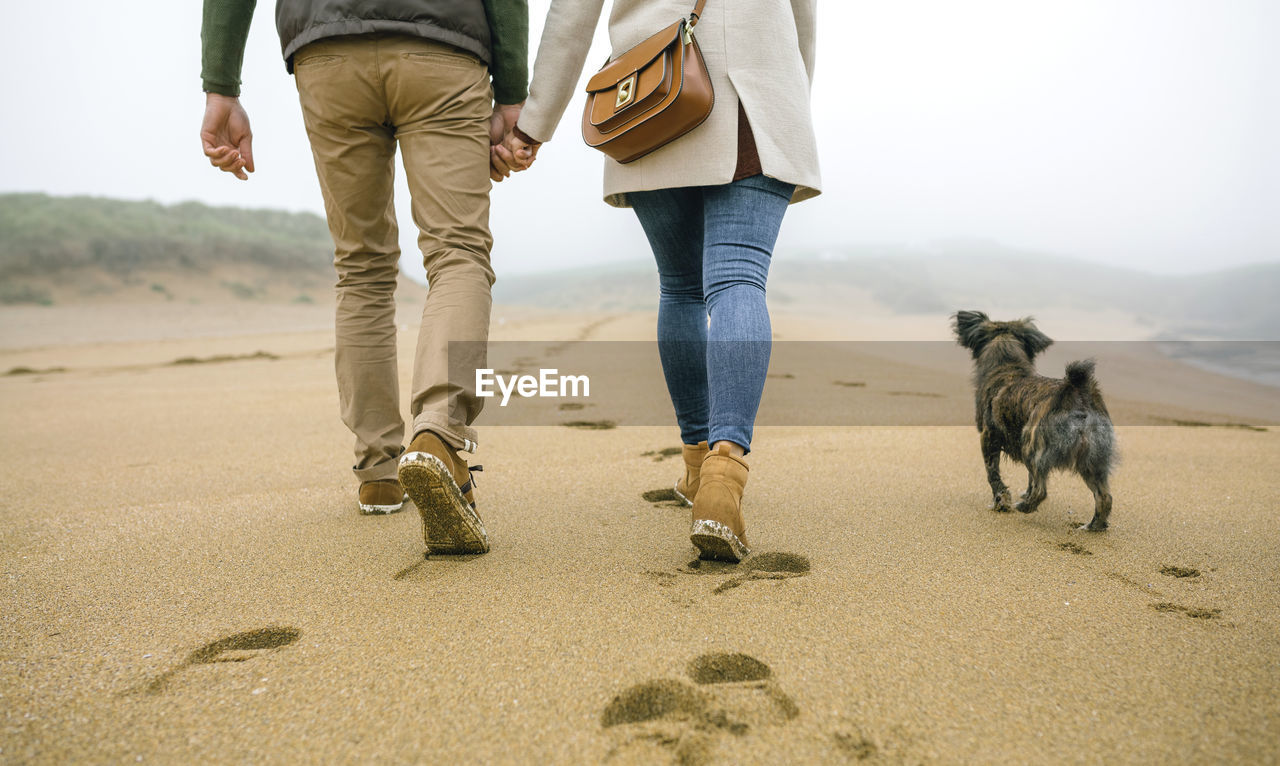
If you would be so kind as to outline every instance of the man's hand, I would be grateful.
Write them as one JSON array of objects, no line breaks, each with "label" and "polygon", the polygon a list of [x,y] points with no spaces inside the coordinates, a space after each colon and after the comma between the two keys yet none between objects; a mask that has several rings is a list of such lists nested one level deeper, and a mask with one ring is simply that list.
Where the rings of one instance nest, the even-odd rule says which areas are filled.
[{"label": "man's hand", "polygon": [[509,175],[510,170],[495,160],[494,148],[502,143],[505,137],[515,125],[523,105],[523,103],[512,105],[495,105],[490,122],[491,168],[491,179],[495,182],[500,182]]},{"label": "man's hand", "polygon": [[207,92],[206,108],[200,133],[204,153],[210,160],[211,164],[225,172],[232,173],[242,180],[248,180],[248,173],[255,172],[252,150],[252,135],[247,115],[238,98]]},{"label": "man's hand", "polygon": [[507,175],[512,172],[519,172],[528,169],[536,159],[541,144],[525,141],[513,130],[507,133],[501,144],[491,148],[491,165]]}]

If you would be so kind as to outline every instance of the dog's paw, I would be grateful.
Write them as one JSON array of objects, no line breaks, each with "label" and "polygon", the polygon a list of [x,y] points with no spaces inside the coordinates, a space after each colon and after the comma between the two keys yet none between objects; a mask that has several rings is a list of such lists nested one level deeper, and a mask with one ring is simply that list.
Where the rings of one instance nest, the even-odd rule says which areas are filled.
[{"label": "dog's paw", "polygon": [[1024,499],[1021,500],[1014,506],[1016,510],[1022,513],[1027,514],[1037,511],[1038,504],[1032,503]]},{"label": "dog's paw", "polygon": [[993,505],[991,510],[997,512],[1010,512],[1013,508],[1011,497],[1007,490],[995,496],[993,500]]},{"label": "dog's paw", "polygon": [[1108,524],[1105,522],[1092,522],[1078,527],[1080,531],[1100,532],[1108,530]]}]

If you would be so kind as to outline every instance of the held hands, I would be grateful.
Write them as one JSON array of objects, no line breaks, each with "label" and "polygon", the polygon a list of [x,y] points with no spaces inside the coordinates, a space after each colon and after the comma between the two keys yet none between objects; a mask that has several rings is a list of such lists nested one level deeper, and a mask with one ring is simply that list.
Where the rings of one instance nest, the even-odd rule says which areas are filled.
[{"label": "held hands", "polygon": [[500,182],[510,173],[505,165],[499,163],[494,151],[497,146],[501,145],[505,136],[513,129],[524,102],[517,104],[509,105],[495,104],[489,127],[490,139],[490,169],[491,181]]},{"label": "held hands", "polygon": [[206,109],[200,133],[204,154],[209,158],[212,165],[243,180],[249,179],[247,173],[255,172],[252,150],[252,135],[247,115],[238,98],[207,92]]},{"label": "held hands", "polygon": [[[490,126],[490,138],[491,142],[490,159],[491,180],[500,182],[512,173],[526,170],[534,163],[540,143],[523,141],[517,134],[516,123],[522,105],[500,106],[496,107]],[[499,111],[503,112],[501,122],[499,118]]]}]

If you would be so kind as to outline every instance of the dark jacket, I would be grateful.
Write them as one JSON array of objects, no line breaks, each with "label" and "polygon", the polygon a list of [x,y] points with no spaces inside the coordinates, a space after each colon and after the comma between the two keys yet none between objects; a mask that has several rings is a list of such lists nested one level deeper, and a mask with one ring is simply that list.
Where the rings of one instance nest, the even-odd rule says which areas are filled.
[{"label": "dark jacket", "polygon": [[474,54],[487,64],[491,63],[490,27],[483,0],[277,0],[276,21],[286,65],[292,74],[294,53],[306,44],[325,38],[376,33],[400,33],[442,42]]}]

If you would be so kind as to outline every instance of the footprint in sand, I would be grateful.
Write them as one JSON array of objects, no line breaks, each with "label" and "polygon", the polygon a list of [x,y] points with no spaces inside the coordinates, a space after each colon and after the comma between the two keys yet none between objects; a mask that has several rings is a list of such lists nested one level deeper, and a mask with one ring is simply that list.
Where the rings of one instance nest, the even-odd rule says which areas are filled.
[{"label": "footprint in sand", "polygon": [[645,501],[664,508],[676,508],[687,509],[688,507],[681,498],[677,496],[673,488],[660,488],[643,492],[641,496]]},{"label": "footprint in sand", "polygon": [[1072,542],[1061,542],[1056,545],[1056,549],[1075,554],[1073,555],[1089,556],[1093,555],[1091,551],[1084,547]]},{"label": "footprint in sand", "polygon": [[678,581],[676,573],[668,571],[644,571],[643,576],[654,582],[662,591],[664,596],[677,606],[684,608],[690,608],[695,604],[695,600],[686,590],[676,587]]},{"label": "footprint in sand", "polygon": [[[1222,614],[1221,609],[1211,608],[1189,607],[1166,601],[1150,603],[1151,608],[1159,612],[1168,613],[1180,613],[1192,619],[1209,620],[1215,620],[1220,618]],[[1198,579],[1201,575],[1201,571],[1195,568],[1172,565],[1163,565],[1159,569],[1160,574],[1177,579]]]},{"label": "footprint in sand", "polygon": [[1190,618],[1205,620],[1213,620],[1221,617],[1221,609],[1188,607],[1168,602],[1157,602],[1151,604],[1151,608],[1159,612],[1174,613],[1181,613]]},{"label": "footprint in sand", "polygon": [[68,368],[62,367],[52,367],[39,369],[21,366],[11,368],[1,375],[5,377],[20,376],[29,376],[53,374],[66,372]]},{"label": "footprint in sand", "polygon": [[674,571],[647,571],[642,574],[663,589],[664,595],[677,605],[686,608],[694,606],[696,594],[685,588],[677,587],[681,581],[681,575],[692,575],[724,579],[711,590],[712,595],[719,595],[754,581],[779,581],[808,575],[810,568],[809,558],[800,554],[781,552],[763,552],[751,556],[739,564],[695,559]]},{"label": "footprint in sand", "polygon": [[[800,554],[781,552],[764,552],[749,557],[734,570],[740,573],[722,582],[712,592],[716,594],[721,594],[750,582],[762,580],[783,580],[807,575],[811,569],[808,557]],[[688,566],[691,570],[700,571],[709,563],[694,559]]]},{"label": "footprint in sand", "polygon": [[610,430],[617,427],[617,422],[610,420],[589,421],[581,420],[569,421],[560,424],[563,426],[571,428],[589,430]]},{"label": "footprint in sand", "polygon": [[[1192,619],[1205,620],[1216,620],[1222,617],[1222,610],[1215,608],[1189,607],[1166,600],[1148,602],[1149,607],[1158,612],[1181,614]],[[1108,571],[1104,573],[1106,577],[1127,586],[1149,598],[1167,599],[1175,597],[1155,587],[1155,583],[1147,582],[1145,577],[1140,580],[1116,571]],[[1200,574],[1198,569],[1170,566],[1164,566],[1159,569],[1161,574],[1179,579],[1198,578]],[[1226,622],[1226,626],[1233,626],[1232,622]]]},{"label": "footprint in sand", "polygon": [[832,734],[832,739],[838,752],[843,755],[846,761],[853,762],[865,761],[875,759],[880,751],[878,746],[857,727],[848,727],[847,730],[838,731]]},{"label": "footprint in sand", "polygon": [[208,643],[191,652],[182,663],[152,680],[141,690],[148,694],[157,694],[163,692],[174,677],[183,670],[198,665],[228,662],[244,662],[271,651],[278,650],[297,641],[301,634],[297,628],[272,626],[235,634]]},{"label": "footprint in sand", "polygon": [[252,354],[230,355],[218,355],[206,357],[196,357],[188,356],[175,359],[167,364],[169,366],[180,366],[223,363],[236,361],[257,360],[263,360],[278,361],[281,357],[272,353],[260,350]]},{"label": "footprint in sand", "polygon": [[719,740],[726,736],[739,737],[785,724],[798,716],[800,711],[794,702],[772,679],[772,670],[768,665],[746,654],[734,653],[712,653],[699,656],[687,664],[686,673],[693,683],[674,679],[657,679],[633,686],[613,698],[602,713],[601,724],[612,740],[606,760],[622,759],[638,763],[706,764],[713,760]]},{"label": "footprint in sand", "polygon": [[[643,492],[642,497],[645,501],[664,508],[679,508],[683,509],[688,507],[682,499],[676,495],[673,489],[669,487],[664,487]],[[640,457],[652,458],[653,462],[658,462],[682,455],[682,447],[667,447],[657,450],[649,450],[641,453]]]}]

